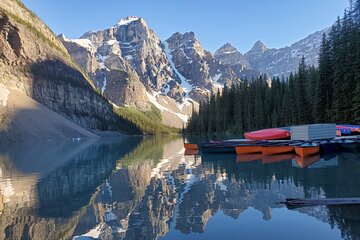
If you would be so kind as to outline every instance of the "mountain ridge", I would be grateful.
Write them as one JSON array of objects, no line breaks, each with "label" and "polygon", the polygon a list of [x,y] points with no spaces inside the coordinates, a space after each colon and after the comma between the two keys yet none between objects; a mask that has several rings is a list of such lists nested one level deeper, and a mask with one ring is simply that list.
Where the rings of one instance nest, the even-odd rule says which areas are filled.
[{"label": "mountain ridge", "polygon": [[[270,76],[287,76],[292,72],[296,71],[302,55],[308,56],[311,64],[316,65],[318,52],[320,44],[321,31],[307,37],[287,47],[276,49],[269,49],[261,41],[257,41],[251,50],[244,54],[240,53],[236,48],[229,43],[224,45],[214,53],[204,49],[193,31],[183,33],[177,32],[165,40],[161,40],[142,17],[129,16],[118,21],[118,23],[109,28],[97,31],[85,32],[80,39],[68,39],[62,35],[58,36],[74,60],[88,73],[96,87],[112,102],[119,106],[127,106],[147,110],[152,103],[161,110],[163,118],[172,119],[165,124],[178,127],[182,126],[195,107],[195,110],[201,101],[206,101],[211,92],[216,92],[225,85],[230,86],[237,83],[246,78],[250,80],[262,74]],[[132,77],[132,84],[121,79],[127,78],[115,73],[119,71],[129,72]],[[119,89],[115,91],[109,90],[108,79],[114,79],[114,74],[120,83],[113,82],[112,89]],[[123,91],[132,91],[131,95],[126,95]],[[315,42],[313,46],[308,46],[311,41]],[[126,96],[118,99],[118,95]]]}]

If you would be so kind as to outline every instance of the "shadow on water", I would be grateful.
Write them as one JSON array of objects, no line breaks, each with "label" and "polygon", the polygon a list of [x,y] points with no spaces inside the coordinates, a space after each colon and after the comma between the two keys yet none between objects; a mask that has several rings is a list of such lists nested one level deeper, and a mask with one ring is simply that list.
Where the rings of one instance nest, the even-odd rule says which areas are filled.
[{"label": "shadow on water", "polygon": [[129,138],[127,139],[106,141],[108,142],[90,140],[69,142],[54,142],[9,144],[0,147],[1,165],[3,165],[2,170],[10,178],[14,175],[24,176],[25,186],[28,179],[27,176],[34,176],[33,183],[36,185],[31,190],[31,196],[36,203],[36,206],[39,216],[50,217],[56,217],[60,216],[67,217],[88,203],[91,196],[99,185],[107,178],[115,167],[116,161],[137,147],[141,142],[142,138]]},{"label": "shadow on water", "polygon": [[[128,138],[119,140],[99,141],[91,140],[64,142],[51,142],[10,144],[0,145],[1,191],[1,210],[0,223],[9,214],[12,221],[6,220],[5,239],[19,238],[29,235],[29,226],[38,224],[42,225],[44,231],[49,227],[48,232],[39,232],[27,237],[31,239],[38,239],[57,238],[56,231],[60,232],[62,228],[54,230],[52,234],[50,229],[58,224],[63,227],[68,224],[66,219],[72,217],[91,201],[92,196],[98,191],[97,189],[114,170],[117,161],[133,150],[142,142],[142,138]],[[26,216],[34,216],[29,221],[19,225],[18,220]],[[62,219],[57,221],[51,220],[57,218]],[[39,223],[46,219],[47,220],[42,224]]]},{"label": "shadow on water", "polygon": [[105,181],[116,167],[116,162],[137,147],[141,142],[141,138],[130,138],[122,141],[100,142],[93,143],[92,145],[74,155],[70,161],[52,172],[37,184],[38,208],[38,212],[39,216],[48,217],[69,217],[83,206],[88,204],[93,194],[97,191],[97,187]]}]

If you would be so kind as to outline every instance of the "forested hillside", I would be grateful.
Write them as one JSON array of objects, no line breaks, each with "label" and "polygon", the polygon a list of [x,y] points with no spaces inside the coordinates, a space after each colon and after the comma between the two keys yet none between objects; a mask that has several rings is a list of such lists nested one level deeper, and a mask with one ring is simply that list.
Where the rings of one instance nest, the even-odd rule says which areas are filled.
[{"label": "forested hillside", "polygon": [[264,75],[253,81],[244,80],[240,83],[229,88],[225,86],[222,92],[213,93],[208,101],[200,104],[199,112],[194,112],[186,129],[188,133],[200,134],[224,133],[229,132],[234,133],[265,128],[313,123],[323,123],[330,122],[360,124],[360,0],[356,0],[345,13],[343,17],[338,19],[327,36],[324,33],[319,58],[319,67],[306,66],[304,57],[299,65],[298,73],[291,74],[287,79],[274,78],[269,82]]}]

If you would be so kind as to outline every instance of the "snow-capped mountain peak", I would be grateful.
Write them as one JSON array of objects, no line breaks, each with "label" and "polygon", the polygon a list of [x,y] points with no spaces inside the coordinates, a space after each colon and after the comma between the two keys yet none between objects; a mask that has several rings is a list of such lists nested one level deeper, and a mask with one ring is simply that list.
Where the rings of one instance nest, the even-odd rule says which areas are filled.
[{"label": "snow-capped mountain peak", "polygon": [[141,18],[134,16],[128,16],[128,17],[121,19],[120,20],[116,25],[116,26],[120,26],[127,25],[135,21],[137,21]]}]

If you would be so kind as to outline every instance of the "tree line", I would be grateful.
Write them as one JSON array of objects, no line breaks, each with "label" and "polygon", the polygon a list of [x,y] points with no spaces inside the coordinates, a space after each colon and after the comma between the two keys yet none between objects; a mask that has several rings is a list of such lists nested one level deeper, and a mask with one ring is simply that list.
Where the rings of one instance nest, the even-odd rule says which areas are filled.
[{"label": "tree line", "polygon": [[360,0],[350,3],[350,8],[344,12],[344,16],[338,19],[327,34],[323,35],[319,56],[319,64],[318,68],[306,65],[304,56],[300,61],[298,71],[285,78],[274,77],[271,81],[265,76],[261,76],[252,81],[244,80],[239,84],[224,87],[221,92],[211,93],[208,101],[200,103],[199,111],[193,111],[192,116],[189,120],[185,132],[192,134],[237,133],[266,128],[315,123],[339,123],[360,124]]}]

